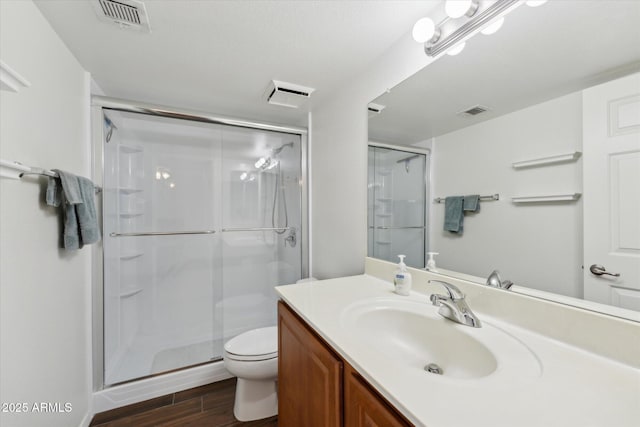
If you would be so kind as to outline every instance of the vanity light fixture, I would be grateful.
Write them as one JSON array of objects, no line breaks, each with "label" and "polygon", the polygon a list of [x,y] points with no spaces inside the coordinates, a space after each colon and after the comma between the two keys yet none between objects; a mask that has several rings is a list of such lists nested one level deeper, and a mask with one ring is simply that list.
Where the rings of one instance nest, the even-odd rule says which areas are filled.
[{"label": "vanity light fixture", "polygon": [[[433,57],[445,52],[450,55],[456,55],[464,49],[465,42],[479,32],[488,35],[496,32],[503,26],[505,14],[524,3],[518,0],[498,0],[494,1],[480,0],[447,0],[444,7],[445,17],[436,25],[430,17],[424,17],[417,21],[412,30],[413,38],[418,42],[424,44],[425,53],[429,56]],[[540,0],[530,0],[525,3],[533,8],[547,2]]]}]

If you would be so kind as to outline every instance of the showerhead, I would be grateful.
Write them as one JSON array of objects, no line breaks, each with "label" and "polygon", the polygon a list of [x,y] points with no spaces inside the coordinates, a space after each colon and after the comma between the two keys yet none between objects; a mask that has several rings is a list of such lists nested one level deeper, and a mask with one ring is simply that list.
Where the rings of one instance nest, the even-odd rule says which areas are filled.
[{"label": "showerhead", "polygon": [[289,142],[280,146],[281,147],[272,150],[272,155],[275,155],[273,156],[280,154],[280,153],[284,148],[288,146],[293,147],[293,142]]}]

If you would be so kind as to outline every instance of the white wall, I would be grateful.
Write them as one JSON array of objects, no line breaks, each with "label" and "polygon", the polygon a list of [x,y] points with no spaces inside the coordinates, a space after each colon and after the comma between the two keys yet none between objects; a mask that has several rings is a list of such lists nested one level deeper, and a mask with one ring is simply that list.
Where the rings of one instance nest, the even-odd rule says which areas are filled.
[{"label": "white wall", "polygon": [[[312,177],[311,190],[313,209],[311,220],[312,244],[311,253],[312,275],[321,279],[358,274],[364,272],[364,261],[367,251],[367,164],[368,118],[366,106],[369,102],[416,72],[432,61],[412,38],[408,27],[406,34],[375,62],[369,65],[363,73],[351,79],[329,100],[313,108],[313,118],[311,128],[313,138],[310,149]],[[430,5],[424,5],[426,14]]]},{"label": "white wall", "polygon": [[480,212],[465,215],[463,235],[443,231],[444,204],[431,204],[431,251],[439,252],[437,266],[482,277],[488,276],[493,269],[499,269],[503,277],[513,281],[517,284],[574,297],[582,298],[582,202],[531,204],[513,204],[510,197],[573,193],[582,191],[581,160],[577,162],[522,169],[511,168],[513,162],[581,151],[582,137],[582,100],[580,91],[435,138],[432,171],[433,198],[469,194],[489,195],[499,192],[501,200],[481,202]]},{"label": "white wall", "polygon": [[[20,181],[0,179],[0,401],[4,403],[23,402],[28,404],[28,413],[0,413],[0,425],[13,427],[28,426],[63,427],[85,425],[89,422],[91,384],[90,247],[71,253],[59,249],[61,224],[56,211],[43,203],[45,180],[32,177]],[[17,93],[4,91],[0,93],[0,157],[46,168],[59,168],[89,177],[88,106],[89,77],[51,28],[31,1],[4,1],[0,2],[0,51],[2,60],[29,80],[32,86]],[[56,404],[64,409],[65,402],[71,404],[71,412],[33,413],[32,404],[41,402]]]}]

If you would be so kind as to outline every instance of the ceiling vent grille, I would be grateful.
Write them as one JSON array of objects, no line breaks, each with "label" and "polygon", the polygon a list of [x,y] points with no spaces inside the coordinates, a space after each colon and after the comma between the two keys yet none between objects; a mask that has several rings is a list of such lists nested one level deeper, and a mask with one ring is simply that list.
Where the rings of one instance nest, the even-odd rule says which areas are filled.
[{"label": "ceiling vent grille", "polygon": [[299,108],[307,103],[308,100],[315,89],[291,83],[274,80],[272,80],[269,84],[265,93],[265,99],[269,104],[293,108]]},{"label": "ceiling vent grille", "polygon": [[490,110],[488,107],[481,105],[476,105],[464,110],[457,113],[457,115],[466,116],[475,116]]},{"label": "ceiling vent grille", "polygon": [[92,3],[98,17],[103,21],[115,23],[122,28],[127,28],[150,32],[150,26],[144,3],[136,0],[93,0]]},{"label": "ceiling vent grille", "polygon": [[368,111],[368,114],[369,118],[379,115],[385,107],[384,105],[377,104],[373,103],[369,103],[367,107]]}]

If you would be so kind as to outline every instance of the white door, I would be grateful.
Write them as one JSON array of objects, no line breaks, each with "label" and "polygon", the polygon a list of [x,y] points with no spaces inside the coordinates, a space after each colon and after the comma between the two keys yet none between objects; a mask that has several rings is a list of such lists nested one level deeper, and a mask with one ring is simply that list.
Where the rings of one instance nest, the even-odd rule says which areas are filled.
[{"label": "white door", "polygon": [[[636,73],[583,91],[583,109],[584,243],[584,299],[628,309],[640,311],[640,73]],[[605,274],[597,275],[604,270],[594,266],[604,267]]]}]

